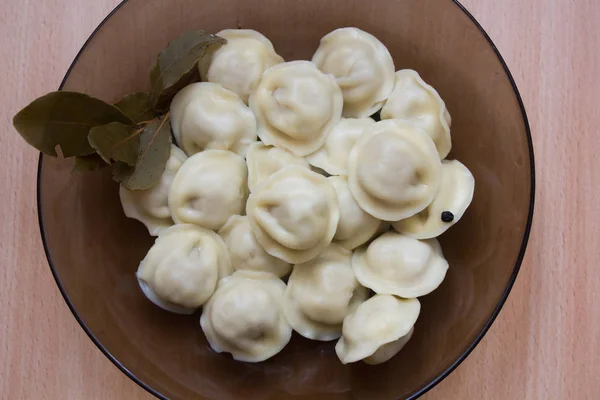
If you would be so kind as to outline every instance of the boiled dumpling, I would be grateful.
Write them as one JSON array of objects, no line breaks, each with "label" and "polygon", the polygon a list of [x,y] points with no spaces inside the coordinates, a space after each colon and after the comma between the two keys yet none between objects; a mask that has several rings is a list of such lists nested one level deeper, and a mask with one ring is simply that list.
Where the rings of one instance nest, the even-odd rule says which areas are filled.
[{"label": "boiled dumpling", "polygon": [[359,205],[370,214],[382,220],[395,221],[410,217],[426,208],[433,200],[439,189],[441,180],[441,163],[434,144],[428,135],[408,122],[399,120],[385,120],[374,124],[365,130],[351,152],[348,165],[350,190]]},{"label": "boiled dumpling", "polygon": [[354,275],[351,265],[352,252],[339,245],[332,243],[327,249],[315,258],[305,263],[295,265],[287,285],[284,303],[284,309],[286,317],[293,329],[306,338],[315,340],[328,341],[338,338],[341,334],[343,319],[368,297],[368,290],[360,285]]},{"label": "boiled dumpling", "polygon": [[249,104],[256,117],[258,129],[258,135],[265,144],[284,148],[298,156],[304,156],[313,152],[323,145],[329,132],[340,119],[343,105],[342,93],[334,78],[321,72],[309,61],[294,61],[275,65],[265,71],[260,82],[250,97]]},{"label": "boiled dumpling", "polygon": [[209,82],[192,83],[177,93],[170,106],[170,116],[173,135],[177,143],[189,156],[207,149],[229,150],[239,155],[244,156],[249,145],[257,140],[256,129],[256,121],[251,111],[237,95],[218,84]]},{"label": "boiled dumpling", "polygon": [[442,234],[450,227],[460,220],[473,199],[475,181],[473,176],[466,166],[455,160],[451,161],[443,160],[442,165],[442,181],[440,189],[433,201],[426,209],[411,217],[391,224],[396,231],[419,239],[426,239],[436,237]]},{"label": "boiled dumpling", "polygon": [[121,185],[119,190],[120,198],[124,213],[128,217],[138,220],[144,224],[152,236],[157,236],[161,230],[173,225],[173,223],[168,205],[168,193],[172,182],[176,173],[187,158],[184,152],[174,145],[171,145],[170,157],[167,162],[165,170],[157,184],[152,188],[145,190],[132,191],[127,189]]},{"label": "boiled dumpling", "polygon": [[270,177],[274,173],[287,166],[294,165],[309,168],[308,162],[303,158],[295,155],[284,149],[265,145],[260,142],[256,142],[249,147],[246,157],[248,168],[248,185],[251,192]]},{"label": "boiled dumpling", "polygon": [[184,163],[176,175],[170,188],[168,201],[173,220],[177,223],[190,223],[214,230],[220,229],[232,215],[242,214],[248,194],[247,185],[247,168],[244,159],[230,151],[220,150],[208,150],[192,156]]},{"label": "boiled dumpling", "polygon": [[440,158],[445,158],[451,150],[451,138],[450,134],[451,118],[444,102],[436,90],[424,81],[416,71],[407,69],[396,72],[395,77],[395,86],[394,90],[387,100],[381,112],[381,119],[403,119],[409,121],[430,135],[437,148]]},{"label": "boiled dumpling", "polygon": [[295,166],[289,166],[275,173],[249,197],[246,210],[252,229],[258,241],[269,254],[291,263],[303,263],[317,256],[332,242],[340,216],[340,212],[335,189],[326,178],[306,168]]},{"label": "boiled dumpling", "polygon": [[357,249],[353,256],[352,266],[359,282],[379,294],[390,294],[408,298],[419,297],[429,294],[441,284],[448,269],[448,263],[444,257],[439,243],[436,239],[422,240],[415,239],[395,232],[388,232],[371,242],[368,246]]},{"label": "boiled dumpling", "polygon": [[420,313],[420,303],[416,298],[408,299],[403,299],[390,295],[382,295],[378,294],[359,305],[355,312],[347,316],[343,324],[343,334],[335,348],[337,354],[343,364],[364,360],[367,364],[378,364],[387,361],[397,354],[408,341],[412,335],[414,325]]},{"label": "boiled dumpling", "polygon": [[367,117],[377,112],[381,107],[394,88],[394,73],[395,69],[392,57],[385,45],[372,35],[357,28],[349,27],[335,30],[322,38],[319,47],[311,60],[323,72],[335,76],[343,94],[344,105],[343,112],[344,117],[354,118]]},{"label": "boiled dumpling", "polygon": [[168,311],[183,314],[191,314],[207,300],[215,290],[218,280],[233,272],[227,249],[219,236],[215,233],[197,226],[182,224],[170,227],[162,231],[140,264],[137,274],[137,279],[142,290],[148,299],[158,306]]},{"label": "boiled dumpling", "polygon": [[201,64],[201,75],[211,82],[217,83],[237,94],[247,104],[250,95],[260,80],[264,71],[271,66],[284,62],[283,58],[276,53],[270,40],[257,31],[248,29],[228,29],[218,32],[217,36],[226,39],[227,43],[214,52],[210,60],[210,64],[206,66]]},{"label": "boiled dumpling", "polygon": [[218,232],[223,239],[228,248],[233,268],[236,270],[247,270],[269,272],[280,277],[288,275],[292,268],[291,264],[270,255],[259,245],[251,229],[247,216],[234,215],[228,221]]},{"label": "boiled dumpling", "polygon": [[333,176],[328,178],[335,188],[337,194],[340,211],[340,218],[334,239],[334,241],[346,248],[351,250],[363,244],[373,237],[380,228],[383,222],[367,213],[357,204],[350,191],[347,178],[340,176]]},{"label": "boiled dumpling", "polygon": [[367,364],[374,365],[383,363],[389,360],[401,351],[404,347],[410,340],[414,332],[414,326],[407,334],[392,342],[386,344],[382,346],[372,355],[362,360]]},{"label": "boiled dumpling", "polygon": [[286,285],[274,275],[265,272],[245,271],[237,271],[232,275],[221,280],[215,293],[204,307],[200,322],[203,330],[209,343],[214,351],[231,353],[235,360],[247,362],[260,362],[272,357],[281,351],[287,344],[291,337],[292,330],[285,318],[283,312],[283,298]]},{"label": "boiled dumpling", "polygon": [[306,157],[306,158],[311,165],[322,169],[331,175],[347,175],[348,158],[353,146],[364,130],[376,122],[371,118],[342,118],[338,124],[334,127],[326,139],[325,143],[320,149]]}]

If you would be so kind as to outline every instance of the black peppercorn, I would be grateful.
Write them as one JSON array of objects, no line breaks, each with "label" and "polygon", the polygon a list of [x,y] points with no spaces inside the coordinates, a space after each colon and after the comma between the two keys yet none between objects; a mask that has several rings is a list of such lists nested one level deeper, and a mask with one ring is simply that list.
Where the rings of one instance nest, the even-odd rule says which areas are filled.
[{"label": "black peppercorn", "polygon": [[441,214],[441,220],[446,223],[449,223],[453,221],[454,219],[454,215],[452,212],[448,211],[443,211]]}]

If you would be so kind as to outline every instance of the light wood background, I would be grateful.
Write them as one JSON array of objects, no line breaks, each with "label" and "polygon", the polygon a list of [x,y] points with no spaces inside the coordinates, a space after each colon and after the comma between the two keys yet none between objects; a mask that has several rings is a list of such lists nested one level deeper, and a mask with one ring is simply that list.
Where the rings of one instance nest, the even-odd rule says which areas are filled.
[{"label": "light wood background", "polygon": [[[600,399],[600,0],[463,0],[496,42],[517,80],[529,114],[535,142],[538,186],[534,227],[526,259],[509,300],[484,340],[459,368],[425,397],[429,399]],[[151,398],[108,361],[81,330],[62,299],[53,280],[40,241],[35,204],[36,152],[26,146],[11,126],[12,115],[34,98],[56,88],[70,63],[90,32],[120,0],[1,0],[0,11],[0,399],[147,399]]]}]

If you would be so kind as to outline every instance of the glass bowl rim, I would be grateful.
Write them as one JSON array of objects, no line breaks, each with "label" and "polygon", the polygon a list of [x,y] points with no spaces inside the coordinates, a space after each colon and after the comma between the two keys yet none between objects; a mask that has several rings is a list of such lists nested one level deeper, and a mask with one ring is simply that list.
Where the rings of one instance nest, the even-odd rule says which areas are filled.
[{"label": "glass bowl rim", "polygon": [[[535,197],[535,172],[534,151],[530,125],[521,95],[514,79],[504,59],[495,44],[481,25],[459,0],[451,0],[474,24],[487,41],[499,60],[513,89],[520,108],[526,133],[530,162],[530,177],[531,183],[527,222],[518,256],[507,286],[492,313],[475,339],[460,355],[453,363],[427,384],[410,395],[406,400],[414,400],[423,395],[437,385],[459,366],[481,341],[497,317],[505,303],[513,287],[522,264],[531,232],[534,211]],[[36,197],[39,228],[45,254],[54,279],[64,300],[77,322],[94,344],[119,370],[147,392],[162,400],[168,400],[168,398],[151,387],[126,368],[105,348],[81,319],[64,288],[61,283],[51,258],[43,224],[41,202],[41,175],[43,156],[41,152],[38,160]],[[105,24],[128,0],[122,0],[99,24],[84,43],[70,65],[60,85],[58,90],[62,90],[72,71],[80,57],[94,37]]]}]

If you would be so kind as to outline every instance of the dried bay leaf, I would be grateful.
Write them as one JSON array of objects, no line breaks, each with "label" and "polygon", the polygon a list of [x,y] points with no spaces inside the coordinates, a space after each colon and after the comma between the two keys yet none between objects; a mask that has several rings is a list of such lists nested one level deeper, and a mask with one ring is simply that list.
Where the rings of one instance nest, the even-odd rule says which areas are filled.
[{"label": "dried bay leaf", "polygon": [[185,86],[200,79],[197,63],[206,55],[211,53],[217,48],[225,44],[226,40],[215,35],[208,34],[201,30],[187,32],[171,42],[159,53],[156,63],[151,72],[150,78],[152,83],[151,102],[155,110],[166,111],[174,95]]},{"label": "dried bay leaf", "polygon": [[113,122],[119,122],[126,125],[134,125],[133,121],[117,108],[100,100],[81,93],[59,91],[50,93],[35,100],[15,115],[13,119],[13,124],[16,129],[27,142],[41,152],[53,156],[57,156],[56,147],[60,147],[64,157],[83,156],[93,154],[95,151],[88,141],[88,133],[94,127],[103,125]]},{"label": "dried bay leaf", "polygon": [[106,163],[110,163],[111,160],[120,161],[132,166],[136,164],[140,143],[139,133],[135,127],[128,126],[118,122],[112,122],[105,125],[94,127],[90,130],[88,137],[89,143]]},{"label": "dried bay leaf", "polygon": [[168,115],[147,125],[139,137],[140,141],[139,151],[136,164],[132,167],[123,162],[118,162],[113,165],[113,179],[122,183],[124,187],[130,190],[143,190],[148,189],[157,184],[165,170],[170,155],[171,145],[171,131]]},{"label": "dried bay leaf", "polygon": [[380,110],[375,113],[376,114],[371,115],[371,118],[377,122],[381,120]]},{"label": "dried bay leaf", "polygon": [[152,109],[152,105],[150,101],[150,94],[146,92],[136,92],[124,96],[119,102],[115,103],[115,106],[136,123],[138,123],[151,120],[158,117]]},{"label": "dried bay leaf", "polygon": [[160,113],[164,113],[168,111],[172,100],[177,93],[185,87],[192,83],[200,81],[200,74],[197,68],[194,68],[186,74],[182,76],[178,82],[174,85],[162,91],[162,92],[153,103],[153,107],[156,112]]},{"label": "dried bay leaf", "polygon": [[92,154],[92,155],[77,157],[74,160],[74,167],[73,165],[72,173],[93,171],[105,167],[109,165],[97,154]]}]

